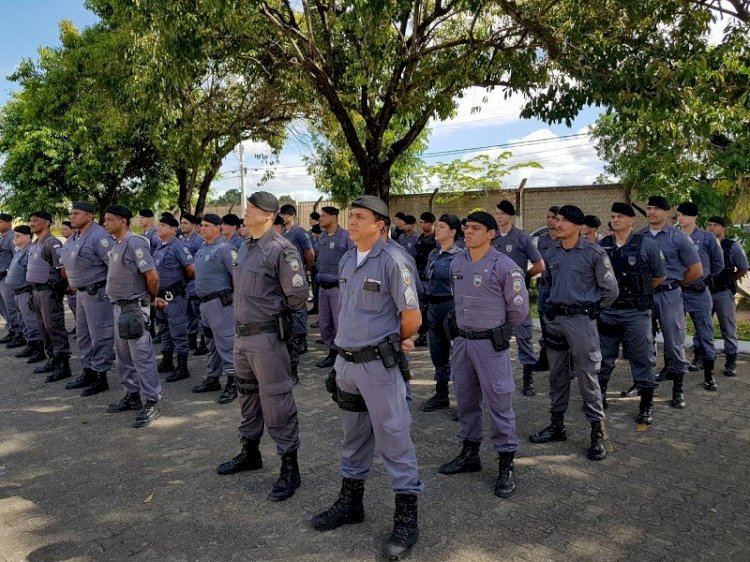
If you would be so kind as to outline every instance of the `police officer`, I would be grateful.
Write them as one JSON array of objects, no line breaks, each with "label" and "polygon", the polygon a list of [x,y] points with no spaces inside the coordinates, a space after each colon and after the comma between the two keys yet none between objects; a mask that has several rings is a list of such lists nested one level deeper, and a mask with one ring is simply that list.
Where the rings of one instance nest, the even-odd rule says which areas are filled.
[{"label": "police officer", "polygon": [[[537,281],[537,305],[539,318],[542,330],[542,336],[540,339],[540,347],[539,360],[531,368],[532,372],[549,370],[549,364],[547,356],[547,352],[546,341],[544,337],[545,329],[545,320],[544,313],[546,310],[549,292],[544,276],[540,276]],[[560,206],[551,206],[548,210],[546,217],[546,222],[547,232],[539,236],[536,241],[536,246],[540,254],[546,263],[546,252],[554,243],[557,237],[556,226],[556,216]]]},{"label": "police officer", "polygon": [[[68,334],[75,336],[76,332],[75,319],[76,321],[76,312],[77,294],[75,290],[69,290],[66,297],[68,307],[73,315],[74,321],[74,325],[72,329],[68,331]],[[61,222],[60,231],[61,236],[67,241],[70,238],[75,234],[75,230],[73,229],[72,224],[69,220]]]},{"label": "police officer", "polygon": [[595,244],[599,243],[603,236],[598,231],[601,225],[601,221],[596,215],[585,215],[583,224],[581,227],[581,235],[590,242]]},{"label": "police officer", "polygon": [[652,411],[653,394],[656,387],[655,356],[651,317],[654,291],[666,278],[665,264],[658,246],[653,240],[640,233],[632,233],[636,215],[633,207],[627,203],[615,202],[611,208],[611,225],[614,235],[604,237],[599,244],[607,252],[619,285],[619,295],[616,301],[601,313],[598,324],[602,357],[602,365],[598,375],[602,395],[603,407],[607,408],[606,394],[608,383],[615,366],[621,342],[625,349],[635,387],[641,396],[637,423],[651,424],[653,420]]},{"label": "police officer", "polygon": [[737,343],[736,328],[736,305],[734,296],[737,291],[737,282],[747,274],[749,268],[747,258],[740,244],[725,237],[726,231],[726,221],[722,217],[714,216],[708,219],[707,230],[716,236],[720,243],[724,257],[724,268],[719,274],[712,276],[710,284],[714,310],[717,316],[724,344],[725,363],[723,372],[725,376],[736,376]]},{"label": "police officer", "polygon": [[670,216],[670,205],[667,199],[661,196],[651,196],[647,204],[647,215],[648,227],[640,232],[653,238],[659,246],[666,265],[666,279],[655,289],[654,304],[664,340],[665,368],[664,375],[657,376],[657,382],[667,379],[673,381],[671,406],[675,408],[685,408],[683,386],[683,379],[688,370],[684,349],[685,337],[685,317],[681,287],[697,281],[702,275],[702,265],[695,247],[689,238],[668,223]]},{"label": "police officer", "polygon": [[70,218],[75,233],[66,241],[61,250],[60,258],[71,288],[77,291],[76,306],[76,331],[83,373],[65,386],[69,389],[83,389],[81,396],[91,396],[108,390],[107,373],[112,367],[114,358],[114,325],[112,305],[106,297],[105,290],[110,250],[115,242],[104,228],[94,221],[96,206],[83,200],[73,203]]},{"label": "police officer", "polygon": [[[319,311],[317,276],[318,244],[318,239],[322,232],[322,229],[320,225],[320,213],[313,211],[309,216],[310,229],[308,233],[310,237],[313,250],[315,254],[315,260],[310,272],[311,288],[313,295],[313,307],[309,310],[308,314],[317,315]],[[314,325],[311,327],[319,327]]]},{"label": "police officer", "polygon": [[[160,244],[153,255],[160,284],[157,302],[157,319],[168,326],[163,334],[162,359],[157,368],[159,373],[172,373],[165,378],[166,382],[175,382],[189,377],[188,362],[189,349],[187,333],[188,326],[186,289],[188,281],[194,277],[195,271],[193,255],[183,241],[176,238],[178,222],[173,216],[163,215],[160,220],[158,229]],[[176,367],[173,361],[175,351],[177,358]]]},{"label": "police officer", "polygon": [[694,324],[695,332],[693,339],[694,361],[689,367],[690,371],[704,370],[704,389],[715,392],[718,388],[713,376],[716,355],[713,332],[713,302],[707,284],[709,277],[719,274],[724,269],[724,259],[721,247],[714,235],[697,227],[698,206],[691,202],[684,202],[677,207],[678,222],[681,229],[693,242],[700,258],[703,272],[702,276],[696,281],[682,287],[682,297],[685,310],[690,316]]},{"label": "police officer", "polygon": [[34,369],[35,373],[50,372],[45,382],[55,382],[71,376],[69,363],[70,349],[67,332],[65,326],[63,299],[68,284],[63,276],[60,254],[61,242],[49,232],[53,217],[45,211],[36,211],[30,215],[29,224],[31,231],[36,237],[30,248],[26,279],[33,289],[33,302],[46,346],[51,349],[51,360],[43,367]]},{"label": "police officer", "polygon": [[319,368],[329,368],[334,365],[336,354],[334,339],[336,335],[340,309],[338,264],[345,253],[354,246],[346,230],[340,227],[338,223],[339,209],[331,206],[321,208],[320,221],[320,226],[323,230],[318,242],[317,269],[319,324],[321,338],[329,350],[328,356],[314,365]]},{"label": "police officer", "polygon": [[159,245],[160,242],[157,229],[154,223],[154,212],[150,209],[141,209],[138,214],[139,224],[142,230],[142,236],[146,238],[149,241],[151,254],[153,253]]},{"label": "police officer", "polygon": [[238,251],[244,240],[240,235],[238,231],[242,224],[242,220],[236,215],[232,213],[222,216],[222,224],[221,231],[224,238],[237,249]]},{"label": "police officer", "polygon": [[201,231],[206,243],[195,254],[195,291],[200,303],[202,320],[209,339],[208,376],[191,390],[195,393],[221,390],[220,377],[223,373],[227,378],[226,387],[218,399],[218,403],[229,403],[237,397],[233,356],[234,335],[235,329],[234,323],[232,275],[237,252],[231,244],[222,237],[220,231],[221,219],[218,215],[209,213],[203,217]]},{"label": "police officer", "polygon": [[514,493],[513,462],[517,445],[515,418],[512,403],[514,384],[509,348],[512,328],[521,324],[528,315],[528,294],[525,284],[525,270],[492,246],[498,229],[497,221],[487,212],[475,212],[468,215],[465,236],[467,251],[456,256],[451,265],[451,275],[456,304],[455,328],[452,360],[455,390],[461,429],[458,436],[463,442],[462,451],[457,457],[440,467],[439,472],[448,475],[482,470],[479,452],[482,439],[482,400],[488,407],[492,427],[492,443],[499,456],[499,471],[494,490],[495,495],[506,499]]},{"label": "police officer", "polygon": [[[22,319],[21,323],[26,346],[23,350],[14,355],[20,358],[28,358],[29,364],[46,359],[43,337],[39,327],[37,316],[30,306],[30,301],[32,297],[32,289],[26,280],[26,274],[31,237],[31,231],[28,225],[20,225],[14,228],[14,244],[17,249],[10,264],[5,281],[9,289],[13,291],[17,308]],[[14,344],[8,343],[9,348]]]},{"label": "police officer", "polygon": [[416,259],[416,243],[419,236],[415,229],[417,219],[412,215],[405,215],[403,222],[403,233],[395,240],[403,247],[404,247],[411,256]]},{"label": "police officer", "polygon": [[136,428],[145,427],[160,415],[161,383],[158,375],[151,336],[146,326],[149,318],[149,302],[155,302],[159,286],[159,281],[148,239],[137,235],[129,230],[132,214],[127,208],[116,205],[105,209],[104,228],[116,240],[111,249],[106,288],[107,298],[113,303],[115,346],[119,379],[126,393],[119,402],[108,405],[107,414],[135,410],[141,410],[132,425]]},{"label": "police officer", "polygon": [[449,407],[449,383],[451,376],[450,354],[451,344],[447,328],[447,322],[455,310],[455,306],[451,282],[450,266],[456,256],[465,250],[458,247],[455,242],[461,227],[460,221],[456,215],[444,214],[436,221],[435,238],[439,246],[432,251],[428,257],[426,269],[425,292],[422,300],[427,303],[427,317],[430,355],[435,369],[434,377],[436,382],[435,394],[421,405],[422,411],[430,412]]},{"label": "police officer", "polygon": [[395,560],[407,555],[418,539],[417,498],[424,488],[419,479],[415,449],[410,436],[411,417],[406,399],[405,375],[398,367],[403,355],[415,347],[409,338],[416,334],[421,322],[418,299],[414,284],[416,270],[402,253],[382,239],[389,210],[382,200],[373,196],[360,196],[352,202],[349,220],[349,233],[356,246],[345,254],[339,265],[341,310],[335,343],[340,352],[335,365],[338,403],[341,409],[344,434],[341,463],[342,486],[339,498],[329,509],[315,516],[311,522],[318,531],[327,531],[345,524],[360,523],[364,520],[363,504],[364,482],[369,472],[374,448],[379,452],[396,498],[393,530],[381,550],[387,559]]},{"label": "police officer", "polygon": [[15,251],[14,241],[15,233],[12,228],[13,217],[6,213],[0,213],[0,313],[5,318],[8,329],[8,334],[0,340],[0,343],[10,344],[14,347],[21,347],[25,345],[26,341],[23,335],[23,329],[21,315],[16,304],[14,291],[6,284],[5,279]]},{"label": "police officer", "polygon": [[404,228],[403,228],[405,216],[407,215],[400,211],[395,214],[394,219],[394,225],[389,228],[390,232],[390,238],[394,240],[394,241],[398,241],[401,235],[404,234]]},{"label": "police officer", "polygon": [[572,360],[584,404],[584,412],[591,425],[591,443],[588,453],[589,460],[603,460],[606,456],[602,426],[605,417],[597,374],[601,365],[601,352],[596,320],[597,313],[612,304],[618,296],[618,285],[607,254],[600,246],[590,243],[581,236],[580,227],[583,223],[584,214],[577,206],[565,205],[558,210],[556,223],[557,239],[546,253],[547,267],[544,274],[550,289],[548,307],[546,311],[546,333],[550,371],[551,424],[529,438],[533,444],[567,440],[564,424],[564,414],[568,406],[572,376],[570,364]]},{"label": "police officer", "polygon": [[[426,271],[428,256],[437,246],[435,239],[435,215],[430,212],[423,212],[420,216],[420,220],[422,231],[419,235],[415,244],[415,253],[414,257],[417,267],[417,272],[423,284],[426,279]],[[419,347],[428,345],[427,333],[428,331],[428,322],[423,322],[420,328],[418,337],[415,342],[415,346]],[[422,310],[423,318],[426,318],[427,308],[427,303],[422,303]]]},{"label": "police officer", "polygon": [[[544,271],[545,267],[542,257],[539,251],[534,245],[530,235],[514,226],[513,222],[516,212],[514,205],[509,200],[503,200],[497,206],[495,213],[498,229],[493,245],[497,250],[511,258],[525,273],[526,286],[529,286],[530,279]],[[535,396],[535,387],[533,381],[533,367],[538,360],[534,353],[532,338],[532,323],[530,314],[515,329],[515,336],[519,352],[519,359],[523,367],[523,394],[527,396]],[[532,267],[527,268],[530,262]]]},{"label": "police officer", "polygon": [[[207,349],[199,349],[198,339],[198,335],[201,335],[201,342],[200,346],[205,348],[205,340],[204,340],[200,314],[200,302],[195,293],[195,280],[191,279],[188,283],[186,289],[186,294],[188,301],[188,334],[189,350],[195,350],[194,355],[204,355],[208,353]],[[193,256],[204,243],[203,239],[199,233],[201,222],[196,216],[188,213],[182,213],[180,220],[180,230],[182,234],[182,240],[188,248]]]},{"label": "police officer", "polygon": [[246,470],[257,470],[263,466],[258,447],[265,425],[281,457],[280,475],[269,495],[271,501],[284,501],[292,496],[301,483],[297,455],[299,444],[299,430],[289,355],[284,340],[290,336],[293,313],[306,305],[308,288],[300,256],[294,245],[273,230],[274,217],[279,208],[278,198],[267,192],[259,191],[249,196],[245,216],[245,223],[251,236],[240,248],[234,273],[236,334],[233,353],[242,419],[239,426],[243,449],[236,457],[220,465],[216,471],[220,474],[230,474]]}]

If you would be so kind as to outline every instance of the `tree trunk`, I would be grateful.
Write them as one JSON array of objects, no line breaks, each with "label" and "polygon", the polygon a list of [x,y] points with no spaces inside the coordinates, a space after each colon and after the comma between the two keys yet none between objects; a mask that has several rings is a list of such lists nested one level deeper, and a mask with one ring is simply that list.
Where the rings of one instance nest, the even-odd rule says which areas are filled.
[{"label": "tree trunk", "polygon": [[213,160],[210,167],[203,176],[200,186],[194,214],[197,216],[202,216],[205,206],[208,192],[212,182],[219,170],[221,165],[221,160]]},{"label": "tree trunk", "polygon": [[390,167],[380,162],[373,158],[368,160],[368,165],[365,170],[361,170],[363,179],[364,195],[373,195],[381,198],[387,205],[389,201],[391,183],[390,172]]},{"label": "tree trunk", "polygon": [[175,171],[176,176],[178,183],[179,192],[178,193],[178,201],[177,203],[181,213],[189,211],[190,197],[188,182],[188,169],[183,165],[179,165]]}]

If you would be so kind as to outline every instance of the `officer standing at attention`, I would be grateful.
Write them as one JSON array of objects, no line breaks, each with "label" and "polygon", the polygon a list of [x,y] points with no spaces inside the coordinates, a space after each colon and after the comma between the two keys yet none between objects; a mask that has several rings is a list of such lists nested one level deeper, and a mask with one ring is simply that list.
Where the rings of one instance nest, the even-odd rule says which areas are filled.
[{"label": "officer standing at attention", "polygon": [[105,290],[110,250],[114,245],[114,241],[104,228],[94,221],[96,206],[83,200],[73,203],[70,218],[75,233],[66,241],[61,250],[60,257],[71,288],[77,290],[76,307],[76,331],[83,374],[77,377],[66,385],[67,389],[83,389],[81,396],[91,396],[108,390],[107,372],[112,368],[114,359],[114,333],[113,306],[106,297]]},{"label": "officer standing at attention", "polygon": [[[201,346],[205,347],[201,323],[200,310],[200,302],[195,294],[195,280],[193,279],[188,282],[186,289],[186,294],[188,301],[188,338],[190,350],[197,350],[198,346],[198,334],[202,336]],[[182,213],[180,220],[180,230],[182,233],[182,240],[188,248],[194,257],[199,248],[203,245],[204,241],[199,232],[201,221],[193,215],[188,213]],[[207,349],[199,351],[194,355],[203,355],[207,353]]]},{"label": "officer standing at attention", "polygon": [[238,254],[234,247],[222,237],[220,231],[221,219],[218,215],[208,213],[202,219],[201,233],[205,239],[205,244],[195,253],[195,290],[201,306],[200,315],[203,321],[204,329],[209,336],[208,375],[201,383],[192,389],[193,393],[198,393],[221,390],[220,377],[224,373],[227,378],[225,390],[218,399],[218,403],[229,403],[237,397],[233,356],[235,325],[234,321],[232,276],[235,262]]},{"label": "officer standing at attention", "polygon": [[405,215],[403,222],[403,233],[396,240],[401,246],[405,248],[408,253],[416,260],[416,251],[417,253],[416,245],[418,238],[418,234],[415,229],[416,219],[413,215]]},{"label": "officer standing at attention", "polygon": [[308,288],[299,254],[291,243],[273,229],[274,216],[280,207],[277,198],[268,192],[258,191],[249,196],[244,221],[251,235],[240,248],[234,272],[236,334],[233,353],[241,414],[239,429],[243,448],[237,456],[219,466],[217,472],[222,475],[263,468],[259,445],[265,425],[281,456],[280,476],[268,496],[271,501],[283,501],[293,496],[301,481],[298,464],[299,430],[289,355],[285,341],[291,334],[292,315],[307,304]]},{"label": "officer standing at attention", "polygon": [[232,213],[222,216],[222,225],[221,230],[222,234],[227,241],[234,246],[237,251],[245,240],[240,235],[238,231],[242,224],[241,219],[236,215]]},{"label": "officer standing at attention", "polygon": [[709,277],[719,274],[724,269],[724,259],[721,247],[714,235],[697,227],[696,222],[699,211],[697,205],[691,202],[684,202],[677,207],[678,222],[682,231],[691,239],[698,253],[704,274],[696,281],[682,287],[682,296],[684,308],[692,320],[695,328],[693,339],[694,362],[688,367],[690,371],[704,370],[704,389],[715,392],[718,388],[713,376],[716,356],[712,318],[713,312],[713,302],[707,283]]},{"label": "officer standing at attention", "polygon": [[615,235],[603,237],[599,245],[608,253],[619,287],[619,297],[610,307],[601,312],[598,323],[602,356],[602,365],[598,375],[602,395],[603,407],[607,409],[606,390],[622,343],[629,361],[635,388],[641,396],[637,423],[651,424],[653,420],[652,413],[653,392],[657,386],[655,367],[656,360],[651,319],[654,289],[666,279],[665,265],[658,246],[654,241],[639,233],[633,233],[635,214],[633,207],[627,203],[615,202],[611,208],[611,225]]},{"label": "officer standing at attention", "polygon": [[[540,339],[540,348],[539,359],[531,368],[532,372],[549,370],[549,366],[546,343],[544,336],[545,330],[545,322],[544,313],[546,310],[549,292],[544,276],[542,275],[537,280],[537,301],[538,313],[542,330],[542,336]],[[546,217],[546,222],[547,232],[539,236],[536,240],[536,247],[543,259],[546,259],[546,252],[554,243],[557,237],[556,226],[556,215],[559,210],[559,206],[553,206],[549,208]]]},{"label": "officer standing at attention", "polygon": [[456,256],[465,250],[458,247],[455,242],[461,227],[460,221],[456,215],[444,214],[436,221],[435,238],[439,246],[432,251],[428,257],[423,299],[427,304],[427,317],[430,355],[435,369],[436,390],[433,396],[422,404],[421,411],[430,412],[449,407],[449,383],[451,376],[451,367],[450,358],[451,344],[446,323],[455,310],[454,298],[451,283],[450,265]]},{"label": "officer standing at attention", "polygon": [[[23,335],[26,342],[26,347],[14,356],[21,358],[28,358],[28,362],[42,361],[46,358],[43,337],[40,331],[37,315],[29,306],[32,295],[32,290],[26,279],[26,273],[28,261],[28,254],[31,242],[31,229],[26,225],[19,225],[14,228],[14,241],[17,249],[10,264],[5,281],[9,288],[13,290],[17,307],[22,318]],[[11,344],[7,345],[11,349]]]},{"label": "officer standing at attention", "polygon": [[664,378],[657,376],[657,383],[665,379],[673,381],[671,406],[675,408],[685,408],[683,385],[683,379],[688,370],[684,349],[685,337],[685,315],[681,287],[699,280],[702,275],[702,267],[700,259],[691,240],[683,233],[668,224],[670,205],[666,198],[659,196],[651,196],[647,204],[647,214],[648,228],[640,231],[655,240],[659,246],[665,262],[667,276],[663,283],[655,288],[654,303],[664,340],[665,370]]},{"label": "officer standing at attention", "polygon": [[319,368],[329,368],[334,365],[336,354],[334,339],[336,335],[340,310],[340,302],[338,264],[345,253],[354,246],[346,230],[338,225],[339,208],[327,206],[321,209],[320,220],[320,226],[323,230],[318,243],[317,272],[319,323],[321,338],[329,350],[328,356],[314,364]]},{"label": "officer standing at attention", "polygon": [[[162,215],[158,228],[160,245],[153,254],[160,285],[157,300],[157,319],[166,324],[168,329],[163,333],[162,359],[157,368],[159,373],[172,372],[165,378],[166,382],[175,382],[189,377],[188,362],[189,349],[187,329],[188,325],[186,289],[188,281],[195,276],[194,258],[184,241],[175,238],[179,224],[175,218],[169,215]],[[176,368],[173,362],[174,352],[178,358]]]},{"label": "officer standing at attention", "polygon": [[[534,245],[530,235],[524,231],[514,227],[513,222],[516,212],[514,205],[509,200],[503,200],[497,206],[495,216],[498,227],[497,235],[492,243],[497,250],[511,258],[525,273],[525,281],[527,289],[531,279],[545,270],[544,261],[539,251]],[[532,323],[530,313],[521,324],[515,327],[514,332],[519,352],[519,359],[523,367],[523,395],[528,396],[535,396],[535,390],[533,379],[533,367],[538,360],[534,353],[532,338]],[[532,267],[527,268],[530,262]]]},{"label": "officer standing at attention", "polygon": [[726,229],[726,221],[721,217],[716,216],[708,218],[707,230],[716,236],[720,243],[724,256],[724,267],[722,271],[710,279],[710,288],[712,295],[713,307],[718,319],[724,344],[725,363],[723,372],[725,376],[736,376],[737,343],[736,326],[736,310],[735,295],[737,291],[737,282],[747,274],[749,268],[747,259],[740,244],[725,237]]},{"label": "officer standing at attention", "polygon": [[311,289],[313,294],[313,307],[308,313],[316,316],[319,312],[318,290],[317,279],[318,242],[318,240],[322,230],[320,223],[320,213],[313,211],[309,216],[310,229],[308,233],[310,237],[313,250],[315,254],[315,260],[310,272]]},{"label": "officer standing at attention", "polygon": [[456,256],[451,265],[451,276],[456,305],[454,340],[452,359],[455,391],[461,428],[458,436],[463,442],[462,451],[457,457],[440,467],[439,473],[449,475],[482,470],[479,451],[482,440],[482,399],[488,407],[492,426],[492,443],[499,456],[499,471],[494,490],[495,495],[502,498],[510,497],[514,493],[513,462],[517,445],[515,416],[512,405],[514,382],[509,349],[512,328],[521,324],[528,315],[529,302],[525,281],[526,271],[492,245],[499,227],[496,220],[487,212],[475,212],[468,215],[465,236],[467,251]]},{"label": "officer standing at attention", "polygon": [[105,209],[104,228],[116,241],[111,249],[106,289],[107,298],[113,303],[115,344],[118,376],[126,394],[120,401],[107,407],[107,414],[141,409],[133,424],[135,428],[145,427],[161,414],[158,403],[161,398],[161,383],[158,375],[151,336],[146,326],[149,318],[150,302],[155,301],[159,286],[159,279],[150,250],[150,244],[146,238],[135,234],[129,230],[132,214],[127,208],[116,205]]},{"label": "officer standing at attention", "polygon": [[[76,332],[75,320],[76,322],[77,293],[73,290],[69,290],[66,297],[69,309],[71,310],[74,320],[74,326],[67,334],[75,336]],[[61,221],[60,232],[61,236],[67,241],[69,239],[75,234],[75,230],[73,229],[71,221]]]},{"label": "officer standing at attention", "polygon": [[33,302],[45,342],[52,350],[51,360],[46,366],[34,369],[34,373],[51,372],[46,378],[46,382],[55,382],[71,376],[69,363],[70,351],[68,336],[65,326],[63,298],[67,288],[67,282],[63,275],[60,259],[60,249],[63,244],[49,232],[53,217],[45,211],[36,211],[30,215],[29,224],[31,231],[37,237],[30,247],[26,278],[33,290]]},{"label": "officer standing at attention", "polygon": [[11,344],[15,347],[21,347],[25,345],[26,341],[23,335],[23,329],[21,315],[16,304],[14,291],[6,284],[5,279],[15,252],[14,242],[15,236],[12,226],[13,217],[6,213],[0,213],[0,313],[5,318],[8,329],[8,334],[0,340],[0,343]]},{"label": "officer standing at attention", "polygon": [[550,287],[549,304],[546,314],[546,334],[550,367],[551,424],[529,438],[532,443],[544,443],[552,441],[565,441],[567,437],[564,425],[564,415],[568,406],[572,375],[569,362],[572,360],[583,400],[586,418],[591,424],[591,443],[588,453],[589,460],[603,460],[606,456],[602,424],[605,417],[597,374],[601,365],[600,341],[596,321],[598,313],[612,304],[618,298],[618,285],[607,254],[600,246],[590,243],[581,236],[579,227],[583,224],[584,214],[577,206],[565,205],[559,209],[557,216],[557,241],[546,253],[547,268],[544,275]]},{"label": "officer standing at attention", "polygon": [[381,552],[388,560],[397,560],[407,556],[418,539],[417,498],[424,488],[418,476],[416,453],[410,434],[411,418],[406,398],[407,370],[403,370],[405,357],[414,347],[411,337],[417,333],[421,320],[417,295],[414,285],[416,270],[400,251],[383,240],[388,212],[388,206],[378,197],[364,195],[352,201],[349,219],[349,234],[356,247],[346,252],[339,265],[341,311],[335,343],[340,352],[335,365],[338,403],[342,411],[343,439],[341,465],[342,484],[340,496],[332,506],[312,519],[312,526],[319,531],[331,530],[346,524],[361,523],[364,519],[363,503],[364,483],[370,469],[374,448],[379,452],[396,496],[394,527]]},{"label": "officer standing at attention", "polygon": [[[426,270],[428,257],[433,250],[437,247],[437,243],[435,239],[435,215],[430,212],[425,212],[420,215],[420,220],[422,231],[419,235],[415,244],[415,254],[414,258],[417,266],[417,270],[420,280],[424,283],[426,280]],[[428,346],[427,334],[428,330],[428,323],[424,321],[420,327],[418,338],[415,342],[415,347]],[[421,303],[423,318],[426,318],[427,307],[427,303]]]},{"label": "officer standing at attention", "polygon": [[158,235],[157,229],[154,223],[154,212],[149,209],[141,209],[138,214],[139,224],[142,230],[142,236],[148,240],[150,245],[150,250],[152,254],[159,245],[160,241]]}]

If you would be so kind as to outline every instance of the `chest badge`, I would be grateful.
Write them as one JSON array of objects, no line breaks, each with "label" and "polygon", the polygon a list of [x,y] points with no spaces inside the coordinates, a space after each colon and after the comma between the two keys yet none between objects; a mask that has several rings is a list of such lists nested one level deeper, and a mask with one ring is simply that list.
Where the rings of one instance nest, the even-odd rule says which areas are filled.
[{"label": "chest badge", "polygon": [[335,242],[333,241],[332,240],[329,244],[329,248],[332,249],[334,249],[335,245]]},{"label": "chest badge", "polygon": [[628,256],[628,260],[627,258],[628,263],[631,267],[636,265],[637,260],[636,256]]},{"label": "chest badge", "polygon": [[506,252],[510,253],[511,251],[512,253],[513,248],[512,244],[507,244],[505,248]]},{"label": "chest badge", "polygon": [[473,284],[476,288],[477,287],[481,286],[483,282],[483,276],[479,274],[475,274],[473,277]]}]

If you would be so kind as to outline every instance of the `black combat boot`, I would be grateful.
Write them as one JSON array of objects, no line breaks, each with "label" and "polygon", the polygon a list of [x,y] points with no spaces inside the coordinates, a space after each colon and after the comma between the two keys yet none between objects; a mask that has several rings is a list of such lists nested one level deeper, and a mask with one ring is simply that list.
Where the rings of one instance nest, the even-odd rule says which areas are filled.
[{"label": "black combat boot", "polygon": [[32,373],[39,374],[46,373],[50,373],[54,371],[57,364],[58,359],[56,355],[47,354],[48,359],[46,363],[42,366],[34,368]]},{"label": "black combat boot", "polygon": [[415,347],[424,347],[428,346],[427,334],[425,333],[421,333],[423,334],[419,334],[417,340],[414,341]]},{"label": "black combat boot", "polygon": [[7,343],[6,348],[9,349],[13,349],[23,347],[27,345],[27,341],[21,332],[15,332],[15,336],[12,340]]},{"label": "black combat boot", "polygon": [[339,497],[329,509],[314,516],[311,522],[314,528],[319,531],[329,531],[348,524],[358,524],[363,522],[365,517],[363,505],[364,485],[366,481],[347,478],[343,478]]},{"label": "black combat boot", "polygon": [[394,526],[388,538],[382,547],[381,552],[382,556],[388,560],[394,561],[403,559],[409,555],[413,546],[417,543],[418,537],[418,521],[417,496],[412,494],[397,493],[395,500]]},{"label": "black combat boot", "polygon": [[83,368],[83,374],[78,376],[71,381],[67,382],[65,386],[66,389],[78,389],[85,388],[93,384],[95,380],[96,376],[96,372],[89,368]]},{"label": "black combat boot", "polygon": [[421,405],[421,410],[425,412],[432,412],[441,409],[449,408],[450,404],[449,399],[449,380],[441,380],[436,382],[435,394]]},{"label": "black combat boot", "polygon": [[143,408],[133,423],[133,428],[141,428],[146,426],[160,416],[160,409],[157,401],[147,400]]},{"label": "black combat boot", "polygon": [[107,413],[116,413],[134,410],[139,410],[143,408],[140,396],[137,392],[133,393],[126,393],[124,397],[118,402],[109,405],[106,410]]},{"label": "black combat boot", "polygon": [[499,452],[499,473],[495,484],[494,491],[495,495],[502,498],[508,498],[515,492],[514,469],[514,452]]},{"label": "black combat boot", "polygon": [[269,500],[278,502],[286,500],[293,496],[296,490],[301,484],[301,478],[297,458],[297,450],[293,450],[282,455],[281,460],[282,461],[279,478],[268,495]]},{"label": "black combat boot", "polygon": [[713,373],[715,364],[715,360],[703,359],[704,382],[703,385],[706,390],[711,391],[718,391],[718,386],[714,379]]},{"label": "black combat boot", "polygon": [[173,372],[165,378],[165,382],[174,382],[182,380],[190,377],[190,373],[188,367],[188,354],[177,354],[177,365]]},{"label": "black combat boot", "polygon": [[737,354],[735,353],[733,354],[726,354],[724,369],[723,374],[728,377],[732,377],[736,376],[736,364]]},{"label": "black combat boot", "polygon": [[95,372],[95,378],[93,383],[81,392],[81,396],[84,397],[92,396],[108,390],[109,389],[107,377],[107,371],[100,372]]},{"label": "black combat boot", "polygon": [[673,373],[673,380],[672,399],[670,405],[674,408],[682,409],[686,407],[683,390],[683,383],[684,373]]},{"label": "black combat boot", "polygon": [[302,334],[301,335],[297,335],[293,337],[293,344],[296,349],[298,354],[301,355],[308,352],[308,347],[307,342],[306,335]]},{"label": "black combat boot", "polygon": [[639,395],[639,389],[637,383],[633,383],[631,387],[627,390],[621,392],[620,395],[623,397],[634,397]]},{"label": "black combat boot", "polygon": [[224,389],[217,401],[217,402],[221,404],[225,404],[229,403],[233,401],[237,398],[238,394],[235,376],[228,376],[226,384]]},{"label": "black combat boot", "polygon": [[16,331],[9,331],[4,337],[0,339],[0,344],[6,344],[10,342],[14,339],[16,335]]},{"label": "black combat boot", "polygon": [[166,373],[175,371],[175,366],[173,362],[173,352],[163,351],[161,359],[157,366],[158,373]]},{"label": "black combat boot", "polygon": [[539,432],[529,437],[529,440],[533,443],[545,443],[553,441],[567,441],[567,436],[564,424],[564,413],[551,413],[551,424]]},{"label": "black combat boot", "polygon": [[209,351],[205,343],[205,338],[202,334],[200,341],[195,350],[193,353],[194,356],[201,356],[206,355],[210,352]]},{"label": "black combat boot", "polygon": [[36,348],[40,342],[38,342],[31,340],[33,341],[27,341],[26,347],[19,352],[14,354],[15,357],[20,358],[27,358],[34,354]]},{"label": "black combat boot", "polygon": [[203,380],[199,384],[192,387],[192,393],[203,393],[208,392],[217,391],[221,390],[221,385],[218,377],[214,376],[208,376]]},{"label": "black combat boot", "polygon": [[693,359],[688,368],[690,372],[698,372],[704,369],[704,361],[705,361],[703,357],[696,353],[693,358]]},{"label": "black combat boot", "polygon": [[27,363],[31,364],[39,362],[45,360],[47,357],[44,344],[42,341],[34,341],[29,343],[33,348],[28,352],[25,351],[21,354],[17,354],[18,357],[27,357]]},{"label": "black combat boot", "polygon": [[197,333],[189,333],[188,336],[188,346],[190,351],[194,351],[197,347]]},{"label": "black combat boot", "polygon": [[535,396],[536,392],[533,380],[533,365],[523,365],[523,395],[528,397]]},{"label": "black combat boot", "polygon": [[54,371],[47,376],[45,380],[48,383],[57,382],[65,378],[70,378],[72,374],[69,363],[70,356],[59,354],[58,356],[56,365]]},{"label": "black combat boot", "polygon": [[463,447],[459,455],[447,463],[441,465],[438,472],[445,475],[451,475],[466,472],[477,472],[481,470],[481,460],[479,454],[481,442],[465,440],[463,443]]},{"label": "black combat boot", "polygon": [[217,473],[221,475],[225,475],[234,474],[242,471],[255,470],[261,469],[263,465],[261,454],[259,450],[260,439],[253,439],[241,438],[242,448],[238,455],[218,466]]},{"label": "black combat boot", "polygon": [[607,396],[608,379],[607,381],[599,380],[599,384],[601,393],[602,401],[602,406],[605,411],[608,407]]},{"label": "black combat boot", "polygon": [[292,365],[291,368],[291,376],[293,383],[295,386],[299,383],[298,366],[296,365]]},{"label": "black combat boot", "polygon": [[654,388],[641,388],[640,398],[639,413],[636,420],[638,424],[645,424],[650,425],[653,421],[653,400]]},{"label": "black combat boot", "polygon": [[337,357],[337,353],[335,349],[329,349],[329,352],[327,356],[321,360],[315,363],[315,368],[330,368],[334,366],[336,357]]},{"label": "black combat boot", "polygon": [[588,453],[588,458],[593,461],[598,461],[606,459],[606,449],[604,443],[604,438],[601,421],[591,421],[591,444]]},{"label": "black combat boot", "polygon": [[539,359],[535,364],[530,367],[533,372],[540,372],[549,371],[549,364],[546,346],[542,346],[540,349]]}]

